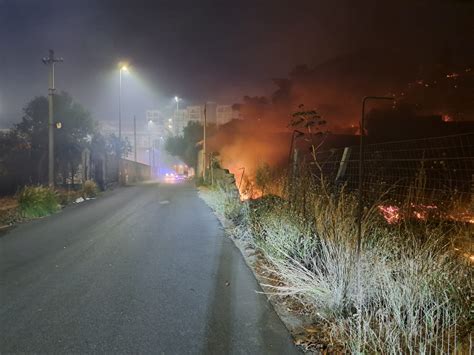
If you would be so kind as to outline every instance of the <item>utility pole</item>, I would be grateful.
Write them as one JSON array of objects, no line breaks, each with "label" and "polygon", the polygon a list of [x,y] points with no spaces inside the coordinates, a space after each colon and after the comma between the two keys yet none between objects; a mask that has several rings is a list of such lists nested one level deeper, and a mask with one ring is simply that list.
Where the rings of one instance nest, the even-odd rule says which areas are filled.
[{"label": "utility pole", "polygon": [[155,141],[153,138],[152,143],[152,175],[154,178],[155,174]]},{"label": "utility pole", "polygon": [[53,97],[55,90],[54,65],[58,62],[63,62],[63,58],[56,58],[54,55],[54,50],[50,49],[48,57],[43,57],[42,60],[45,65],[49,65],[49,78],[48,101],[48,109],[49,113],[48,120],[48,142],[49,140],[48,149],[48,183],[50,187],[54,187],[55,182],[54,179],[54,127],[53,104]]},{"label": "utility pole", "polygon": [[136,118],[135,114],[133,119],[134,135],[134,161],[137,162],[137,144],[136,127]]}]

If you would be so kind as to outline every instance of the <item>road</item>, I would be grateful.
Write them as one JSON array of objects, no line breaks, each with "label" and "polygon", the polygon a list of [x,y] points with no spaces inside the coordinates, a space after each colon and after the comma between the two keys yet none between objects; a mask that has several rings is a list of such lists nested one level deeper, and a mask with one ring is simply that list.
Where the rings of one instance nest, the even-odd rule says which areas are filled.
[{"label": "road", "polygon": [[109,191],[99,198],[68,208],[55,215],[21,225],[0,238],[0,353],[147,353],[170,354],[297,354],[287,331],[264,296],[256,292],[261,290],[238,250],[224,234],[222,228],[210,209],[197,195],[196,189],[189,184],[175,185],[160,185],[152,183]]}]

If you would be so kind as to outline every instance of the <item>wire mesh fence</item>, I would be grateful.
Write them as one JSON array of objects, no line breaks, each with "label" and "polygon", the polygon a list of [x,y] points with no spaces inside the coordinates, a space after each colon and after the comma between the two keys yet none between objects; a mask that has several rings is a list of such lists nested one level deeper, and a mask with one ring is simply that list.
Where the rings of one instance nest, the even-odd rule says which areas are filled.
[{"label": "wire mesh fence", "polygon": [[[371,203],[383,196],[384,203],[399,206],[417,206],[426,212],[451,211],[456,210],[459,215],[465,212],[467,218],[471,218],[474,211],[474,133],[467,133],[458,135],[383,143],[369,144],[364,147],[362,186],[365,203]],[[317,177],[322,177],[328,183],[335,186],[342,186],[351,191],[357,190],[360,176],[359,164],[360,160],[359,145],[345,148],[332,149],[318,152],[311,159],[307,159],[305,165],[310,160],[312,166],[309,170]]]}]

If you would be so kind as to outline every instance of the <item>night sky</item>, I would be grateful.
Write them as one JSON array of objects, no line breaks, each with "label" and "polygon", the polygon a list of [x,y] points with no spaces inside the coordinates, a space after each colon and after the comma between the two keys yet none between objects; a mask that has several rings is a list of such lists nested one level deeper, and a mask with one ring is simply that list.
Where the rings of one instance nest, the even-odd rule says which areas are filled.
[{"label": "night sky", "polygon": [[218,1],[198,0],[186,1],[52,0],[0,0],[0,127],[5,127],[21,119],[21,110],[27,101],[35,96],[47,94],[47,69],[40,60],[52,47],[65,61],[57,66],[56,89],[68,91],[99,120],[111,120],[117,117],[118,73],[117,65],[120,60],[130,61],[131,73],[124,78],[124,118],[133,115],[143,117],[146,109],[153,107],[164,109],[171,106],[174,94],[184,98],[184,104],[212,100],[231,104],[240,100],[243,95],[267,95],[273,91],[271,78],[286,76],[296,64],[306,63],[314,65],[363,48],[397,49],[419,63],[437,54],[448,45],[455,52],[471,56],[474,40],[473,1],[374,1],[246,1]]}]

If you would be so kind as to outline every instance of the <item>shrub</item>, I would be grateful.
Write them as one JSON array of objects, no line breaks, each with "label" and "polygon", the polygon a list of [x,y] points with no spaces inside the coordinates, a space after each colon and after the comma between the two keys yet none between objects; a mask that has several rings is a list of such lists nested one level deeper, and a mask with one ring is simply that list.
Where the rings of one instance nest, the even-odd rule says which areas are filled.
[{"label": "shrub", "polygon": [[82,195],[84,198],[88,198],[97,196],[99,190],[98,189],[97,185],[94,181],[90,180],[88,180],[83,183],[82,191]]},{"label": "shrub", "polygon": [[41,217],[52,214],[60,208],[56,192],[50,188],[41,186],[26,186],[18,193],[18,201],[21,213],[24,217],[31,218]]}]

